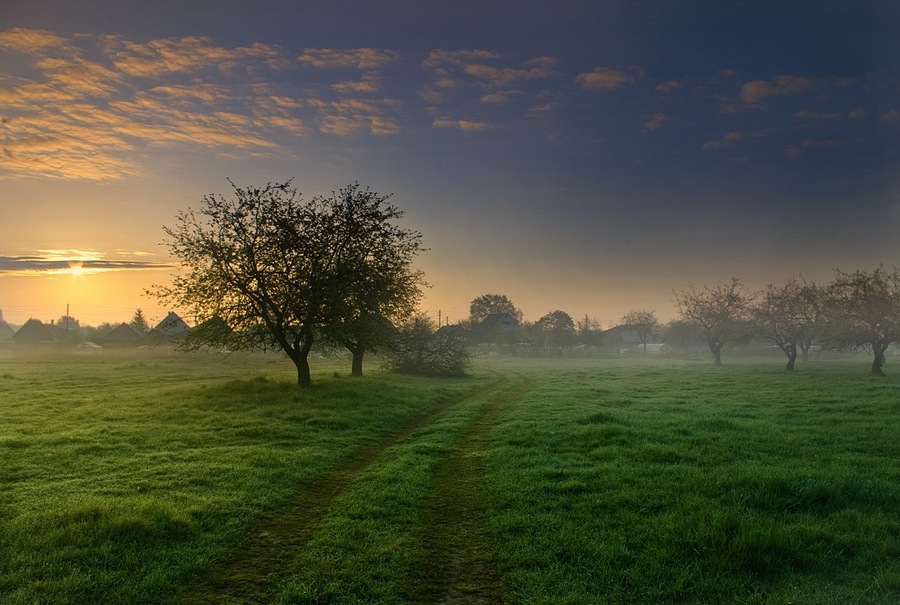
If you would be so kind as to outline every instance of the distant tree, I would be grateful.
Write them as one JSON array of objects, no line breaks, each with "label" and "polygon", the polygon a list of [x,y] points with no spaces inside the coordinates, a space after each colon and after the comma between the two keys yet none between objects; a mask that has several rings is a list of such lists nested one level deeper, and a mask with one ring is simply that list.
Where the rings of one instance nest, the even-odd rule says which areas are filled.
[{"label": "distant tree", "polygon": [[762,336],[772,341],[787,357],[786,371],[794,370],[796,359],[801,350],[808,351],[821,320],[820,297],[816,294],[818,290],[814,284],[792,278],[782,286],[769,285],[753,306],[751,310],[756,326]]},{"label": "distant tree", "polygon": [[383,359],[386,369],[393,372],[417,375],[454,377],[463,376],[468,369],[470,357],[465,345],[465,341],[448,330],[437,330],[435,322],[425,315],[417,314],[403,323],[397,331],[393,340],[386,350]]},{"label": "distant tree", "polygon": [[705,337],[698,324],[681,319],[676,319],[669,322],[664,328],[664,342],[674,350],[682,352],[687,352],[691,345],[704,341]]},{"label": "distant tree", "polygon": [[715,288],[705,287],[700,292],[692,285],[686,290],[676,294],[676,303],[683,320],[697,325],[704,336],[713,355],[715,365],[721,365],[721,350],[727,342],[736,343],[749,339],[753,332],[749,322],[749,309],[755,295],[748,292],[741,281],[733,278],[729,284],[719,283]]},{"label": "distant tree", "polygon": [[343,308],[337,309],[322,331],[325,341],[346,347],[352,354],[352,375],[361,377],[364,352],[372,352],[390,340],[395,326],[413,314],[421,297],[424,275],[412,266],[413,259],[422,250],[420,233],[397,227],[393,222],[403,217],[403,212],[386,201],[390,198],[352,184],[323,202],[329,210],[336,239],[343,243],[343,250],[336,256],[334,283],[341,285],[342,293],[337,299]]},{"label": "distant tree", "polygon": [[80,322],[75,318],[71,316],[67,315],[63,315],[56,322],[59,327],[68,332],[78,332],[80,328]]},{"label": "distant tree", "polygon": [[575,329],[575,322],[569,314],[560,310],[555,310],[541,317],[536,323],[536,327],[540,336],[548,345],[559,347],[566,349],[571,348],[575,341],[576,334]]},{"label": "distant tree", "polygon": [[483,321],[487,316],[496,313],[508,313],[514,317],[520,323],[522,322],[523,314],[505,295],[491,294],[484,294],[474,299],[470,305],[470,319],[475,326]]},{"label": "distant tree", "polygon": [[623,325],[629,325],[637,332],[640,344],[642,345],[644,354],[647,352],[647,340],[654,334],[658,333],[661,329],[661,325],[655,316],[655,311],[638,310],[634,310],[624,315],[621,321]]},{"label": "distant tree", "polygon": [[141,308],[137,308],[129,324],[135,331],[142,335],[147,333],[150,331],[150,327],[145,317]]},{"label": "distant tree", "polygon": [[900,274],[895,267],[891,272],[881,267],[871,271],[857,271],[853,273],[836,272],[836,278],[826,287],[825,310],[825,326],[821,337],[827,346],[842,350],[863,349],[870,350],[873,355],[872,374],[882,376],[886,350],[892,343],[900,342]]},{"label": "distant tree", "polygon": [[579,343],[584,345],[589,348],[600,346],[602,330],[600,321],[585,314],[584,318],[578,321],[576,325],[577,335],[577,339]]},{"label": "distant tree", "polygon": [[[372,235],[371,224],[381,225],[379,216],[354,223],[347,218],[354,214],[335,204],[341,197],[317,198],[304,203],[290,182],[245,189],[232,185],[236,200],[213,194],[204,197],[200,212],[180,212],[175,227],[164,227],[172,254],[181,259],[183,272],[175,275],[170,286],[157,286],[153,293],[173,306],[192,310],[199,324],[216,317],[227,328],[192,332],[185,341],[185,347],[226,346],[234,350],[273,346],[285,352],[297,368],[298,384],[303,388],[311,385],[308,357],[316,336],[325,332],[329,326],[343,324],[342,334],[356,333],[356,337],[365,339],[369,333],[368,314],[382,313],[393,304],[380,299],[369,302],[365,271],[378,265],[372,256],[380,249],[365,240]],[[350,309],[366,319],[356,323]],[[375,214],[386,209],[378,203]]]}]

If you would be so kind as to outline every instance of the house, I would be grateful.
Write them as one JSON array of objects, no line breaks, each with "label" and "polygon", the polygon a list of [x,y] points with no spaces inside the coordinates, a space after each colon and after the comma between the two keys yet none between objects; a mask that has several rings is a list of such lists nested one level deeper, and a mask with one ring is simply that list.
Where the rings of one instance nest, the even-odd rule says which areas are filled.
[{"label": "house", "polygon": [[122,323],[103,337],[102,341],[103,345],[136,346],[144,343],[144,336],[127,323]]},{"label": "house", "polygon": [[51,326],[47,325],[36,319],[29,319],[12,337],[13,341],[18,344],[45,344],[58,342],[57,336]]},{"label": "house", "polygon": [[154,345],[178,342],[183,342],[190,331],[190,328],[186,322],[175,313],[170,311],[164,319],[157,324],[150,332],[148,340]]},{"label": "house", "polygon": [[519,329],[520,325],[515,316],[507,312],[492,313],[485,317],[480,324],[473,326],[473,336],[475,342],[495,342],[506,341],[514,337]]}]

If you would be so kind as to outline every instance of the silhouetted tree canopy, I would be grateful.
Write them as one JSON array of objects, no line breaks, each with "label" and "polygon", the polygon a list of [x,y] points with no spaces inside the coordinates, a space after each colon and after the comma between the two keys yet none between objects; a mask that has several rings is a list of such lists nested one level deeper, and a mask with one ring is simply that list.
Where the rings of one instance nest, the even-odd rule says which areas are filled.
[{"label": "silhouetted tree canopy", "polygon": [[498,294],[484,294],[474,299],[470,305],[470,321],[476,325],[481,322],[488,316],[495,313],[508,313],[514,317],[520,323],[522,322],[523,312],[517,308],[507,296]]},{"label": "silhouetted tree canopy", "polygon": [[[310,386],[309,353],[317,334],[329,334],[334,340],[349,338],[364,341],[375,333],[376,316],[388,320],[417,300],[420,274],[410,269],[409,261],[419,249],[419,234],[394,228],[389,223],[402,215],[395,208],[384,204],[385,198],[352,185],[337,195],[305,202],[289,182],[243,189],[233,185],[235,200],[212,194],[204,197],[200,209],[180,212],[174,227],[164,227],[170,252],[181,260],[181,272],[175,275],[170,286],[156,286],[155,295],[174,306],[191,310],[197,321],[210,329],[192,331],[184,343],[186,347],[224,346],[233,349],[250,349],[273,346],[285,352],[297,368],[299,386]],[[386,292],[372,292],[387,283]]]},{"label": "silhouetted tree canopy", "polygon": [[661,325],[655,315],[655,311],[639,310],[633,310],[623,316],[621,321],[623,325],[629,325],[637,332],[640,344],[642,345],[644,354],[646,354],[647,348],[647,342],[650,337],[661,330]]},{"label": "silhouetted tree canopy", "polygon": [[788,360],[785,369],[790,372],[794,369],[798,352],[803,351],[805,357],[820,327],[822,299],[820,288],[812,283],[792,278],[782,286],[769,285],[752,308],[751,312],[760,335],[772,341],[786,356]]}]

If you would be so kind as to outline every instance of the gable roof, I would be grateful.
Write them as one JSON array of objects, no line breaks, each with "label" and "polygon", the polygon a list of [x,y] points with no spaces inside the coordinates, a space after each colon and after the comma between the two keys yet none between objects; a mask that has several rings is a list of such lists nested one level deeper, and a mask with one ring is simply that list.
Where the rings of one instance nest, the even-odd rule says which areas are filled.
[{"label": "gable roof", "polygon": [[39,320],[30,318],[12,337],[15,342],[31,344],[56,342],[57,338],[50,326],[44,324]]},{"label": "gable roof", "polygon": [[0,341],[9,340],[11,339],[15,332],[11,326],[3,319],[2,314],[2,310],[0,310]]},{"label": "gable roof", "polygon": [[157,324],[150,332],[150,336],[153,341],[159,343],[183,340],[191,330],[188,324],[174,312],[170,311],[164,319]]},{"label": "gable roof", "polygon": [[491,331],[495,330],[502,331],[513,331],[519,327],[519,323],[515,317],[510,313],[506,312],[490,313],[480,324],[480,330]]},{"label": "gable roof", "polygon": [[106,335],[102,340],[104,344],[137,344],[143,341],[144,337],[139,333],[130,325],[126,323],[122,323]]}]

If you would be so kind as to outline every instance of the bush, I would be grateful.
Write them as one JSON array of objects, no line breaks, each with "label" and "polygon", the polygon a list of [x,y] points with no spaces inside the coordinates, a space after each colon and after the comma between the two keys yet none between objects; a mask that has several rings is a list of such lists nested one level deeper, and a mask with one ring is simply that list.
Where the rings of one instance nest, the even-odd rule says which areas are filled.
[{"label": "bush", "polygon": [[470,357],[463,339],[447,330],[436,330],[435,322],[423,315],[417,315],[401,326],[384,356],[384,367],[390,371],[405,374],[429,376],[458,377],[465,375],[470,363]]}]

